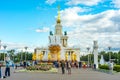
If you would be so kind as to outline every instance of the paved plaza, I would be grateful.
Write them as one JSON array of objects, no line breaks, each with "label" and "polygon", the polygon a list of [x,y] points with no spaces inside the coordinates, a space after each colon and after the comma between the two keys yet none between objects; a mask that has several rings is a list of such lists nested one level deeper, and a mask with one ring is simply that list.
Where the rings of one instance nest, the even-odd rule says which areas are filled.
[{"label": "paved plaza", "polygon": [[67,74],[67,71],[64,75],[62,74],[61,73],[61,69],[58,69],[58,73],[51,73],[47,72],[49,73],[35,72],[18,72],[14,73],[13,69],[11,67],[11,76],[1,80],[120,80],[120,73],[116,73],[113,75],[109,74],[96,71],[94,71],[91,69],[72,69],[72,73],[71,75]]}]

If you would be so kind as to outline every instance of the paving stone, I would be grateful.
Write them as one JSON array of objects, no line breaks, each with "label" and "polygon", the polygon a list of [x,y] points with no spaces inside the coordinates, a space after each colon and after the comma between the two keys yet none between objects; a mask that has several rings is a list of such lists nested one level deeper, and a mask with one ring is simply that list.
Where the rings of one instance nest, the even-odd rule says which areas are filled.
[{"label": "paving stone", "polygon": [[[120,74],[118,73],[113,75],[100,72],[92,70],[93,69],[72,69],[72,74],[68,74],[66,70],[66,73],[64,74],[63,75],[60,68],[58,69],[58,73],[49,73],[35,72],[20,72],[14,73],[14,71],[11,67],[11,76],[6,78],[6,79],[3,80],[120,80]],[[3,73],[4,75],[4,68],[2,68]]]}]

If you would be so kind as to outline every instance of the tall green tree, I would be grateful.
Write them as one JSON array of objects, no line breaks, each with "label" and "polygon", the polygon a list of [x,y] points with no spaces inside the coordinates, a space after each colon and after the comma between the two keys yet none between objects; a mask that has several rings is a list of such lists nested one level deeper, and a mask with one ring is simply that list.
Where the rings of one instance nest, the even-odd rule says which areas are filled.
[{"label": "tall green tree", "polygon": [[10,57],[10,59],[14,61],[15,51],[16,50],[12,49],[8,51],[7,51]]}]

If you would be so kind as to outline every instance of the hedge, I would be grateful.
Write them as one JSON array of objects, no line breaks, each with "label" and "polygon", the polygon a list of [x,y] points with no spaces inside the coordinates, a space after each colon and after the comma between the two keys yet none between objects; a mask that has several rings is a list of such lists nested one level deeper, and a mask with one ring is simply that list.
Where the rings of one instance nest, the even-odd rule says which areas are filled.
[{"label": "hedge", "polygon": [[104,69],[109,70],[109,66],[107,65],[99,65],[100,70],[101,69]]},{"label": "hedge", "polygon": [[[99,68],[102,69],[109,70],[109,66],[107,65],[99,65]],[[120,72],[120,65],[114,65],[114,66],[113,70],[119,72]]]},{"label": "hedge", "polygon": [[113,69],[114,70],[118,72],[120,72],[120,65],[115,65]]}]

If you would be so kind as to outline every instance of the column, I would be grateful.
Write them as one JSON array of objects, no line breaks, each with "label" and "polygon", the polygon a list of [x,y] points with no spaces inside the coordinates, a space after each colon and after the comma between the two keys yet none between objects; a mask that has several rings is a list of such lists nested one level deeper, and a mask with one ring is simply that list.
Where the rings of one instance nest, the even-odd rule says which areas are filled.
[{"label": "column", "polygon": [[44,60],[47,61],[48,61],[48,50],[46,50],[44,56]]},{"label": "column", "polygon": [[61,47],[61,60],[65,60],[65,54],[64,47]]},{"label": "column", "polygon": [[93,49],[94,59],[94,63],[96,66],[97,69],[98,67],[98,46],[97,41],[94,41]]},{"label": "column", "polygon": [[77,60],[79,63],[80,59],[80,52],[78,51],[76,51],[77,56]]}]

